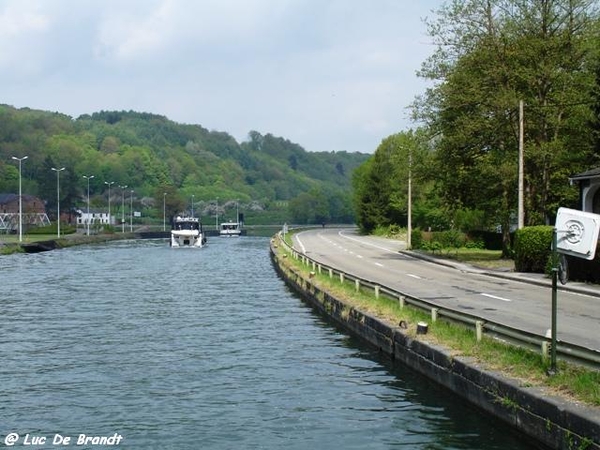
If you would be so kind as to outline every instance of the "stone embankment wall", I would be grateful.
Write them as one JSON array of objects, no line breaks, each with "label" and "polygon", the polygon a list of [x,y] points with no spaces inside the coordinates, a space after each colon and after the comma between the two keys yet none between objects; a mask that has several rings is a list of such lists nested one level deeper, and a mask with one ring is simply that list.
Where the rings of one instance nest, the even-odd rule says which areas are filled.
[{"label": "stone embankment wall", "polygon": [[600,450],[600,412],[594,408],[589,408],[546,395],[538,388],[522,386],[519,382],[481,368],[471,359],[451,355],[446,349],[429,344],[412,337],[400,328],[364,313],[341,301],[315,286],[309,276],[287,264],[285,258],[278,254],[277,249],[271,246],[271,255],[275,268],[288,285],[298,292],[308,303],[343,327],[372,345],[393,359],[410,367],[461,396],[480,409],[507,423],[533,440],[551,449],[589,449]]}]

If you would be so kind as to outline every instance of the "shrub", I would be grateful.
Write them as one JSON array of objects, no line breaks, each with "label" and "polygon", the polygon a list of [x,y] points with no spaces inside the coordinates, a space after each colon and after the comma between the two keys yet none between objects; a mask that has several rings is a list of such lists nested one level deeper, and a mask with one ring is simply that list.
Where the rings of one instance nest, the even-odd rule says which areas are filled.
[{"label": "shrub", "polygon": [[552,226],[535,226],[519,229],[515,234],[515,245],[514,247],[515,255],[514,259],[515,263],[515,269],[520,272],[533,272],[542,273],[546,272],[547,265],[548,261],[551,256],[551,251],[553,228]]},{"label": "shrub", "polygon": [[411,230],[411,245],[413,249],[419,249],[423,248],[423,245],[424,241],[422,231],[418,228]]}]

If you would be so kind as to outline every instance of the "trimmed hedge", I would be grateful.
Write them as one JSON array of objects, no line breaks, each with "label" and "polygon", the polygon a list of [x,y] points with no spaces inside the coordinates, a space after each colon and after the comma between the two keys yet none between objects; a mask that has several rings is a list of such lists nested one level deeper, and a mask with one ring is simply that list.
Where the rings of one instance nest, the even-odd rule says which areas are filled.
[{"label": "trimmed hedge", "polygon": [[515,270],[521,272],[528,272],[545,273],[548,261],[551,256],[552,237],[554,227],[550,226],[535,226],[531,227],[525,227],[516,231],[515,236],[514,254]]}]

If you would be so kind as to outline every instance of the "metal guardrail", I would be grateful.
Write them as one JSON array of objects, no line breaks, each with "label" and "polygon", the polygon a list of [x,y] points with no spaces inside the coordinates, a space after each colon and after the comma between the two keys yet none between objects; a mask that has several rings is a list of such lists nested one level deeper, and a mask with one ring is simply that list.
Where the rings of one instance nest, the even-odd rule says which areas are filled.
[{"label": "metal guardrail", "polygon": [[[432,316],[432,321],[442,318],[468,327],[475,327],[478,338],[484,333],[493,338],[535,351],[539,351],[542,356],[549,358],[551,345],[551,338],[493,322],[478,316],[442,307],[432,302],[415,297],[409,294],[386,287],[374,282],[323,264],[299,252],[278,235],[283,246],[294,258],[302,261],[304,265],[311,266],[314,271],[329,273],[331,277],[337,277],[342,281],[354,282],[357,288],[365,288],[374,292],[375,296],[384,295],[389,298],[394,299],[421,310],[429,312]],[[600,351],[595,350],[563,341],[557,341],[556,353],[558,358],[600,371]]]}]

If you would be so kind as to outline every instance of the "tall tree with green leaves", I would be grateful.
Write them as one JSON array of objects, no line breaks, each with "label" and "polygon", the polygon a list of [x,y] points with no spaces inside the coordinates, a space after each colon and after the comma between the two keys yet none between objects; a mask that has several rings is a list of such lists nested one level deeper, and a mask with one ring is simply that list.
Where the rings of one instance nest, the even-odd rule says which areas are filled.
[{"label": "tall tree with green leaves", "polygon": [[436,46],[434,54],[424,62],[419,75],[434,81],[434,86],[415,102],[414,116],[426,122],[438,139],[437,160],[439,191],[449,205],[485,211],[489,221],[501,224],[506,235],[516,212],[519,123],[518,104],[521,99],[525,105],[525,184],[526,224],[533,225],[550,221],[558,206],[573,206],[577,193],[568,185],[568,176],[597,161],[587,125],[593,116],[590,99],[594,84],[594,73],[589,69],[597,51],[593,43],[598,41],[598,3],[592,0],[454,0],[439,9],[437,18],[428,23],[428,31]]}]

